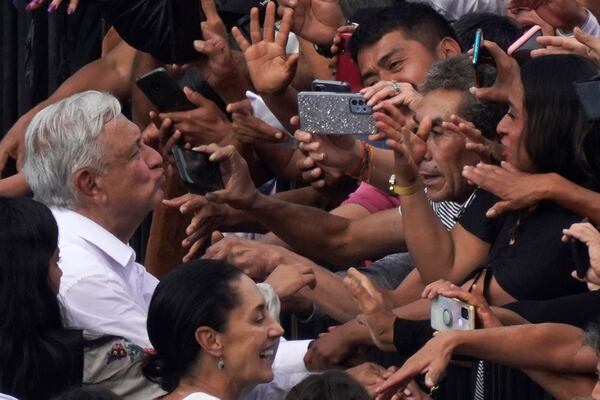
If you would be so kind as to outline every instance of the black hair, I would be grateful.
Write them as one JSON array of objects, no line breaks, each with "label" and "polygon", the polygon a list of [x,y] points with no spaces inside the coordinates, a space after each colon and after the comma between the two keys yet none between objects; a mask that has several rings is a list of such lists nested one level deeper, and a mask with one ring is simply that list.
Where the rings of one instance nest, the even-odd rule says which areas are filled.
[{"label": "black hair", "polygon": [[354,22],[359,22],[362,18],[364,14],[367,10],[377,9],[386,7],[390,7],[396,5],[400,1],[405,1],[403,0],[340,0],[339,4],[342,11],[347,20]]},{"label": "black hair", "polygon": [[431,51],[435,52],[437,46],[443,38],[448,37],[458,41],[455,32],[447,20],[430,6],[422,3],[402,2],[394,6],[368,11],[360,21],[360,25],[353,34],[349,44],[352,57],[356,61],[360,50],[377,42],[386,34],[399,29],[410,39],[418,41]]},{"label": "black hair", "polygon": [[109,391],[79,388],[75,388],[62,393],[59,395],[52,398],[51,400],[120,400],[121,398]]},{"label": "black hair", "polygon": [[556,55],[536,58],[524,64],[520,71],[524,87],[524,108],[527,116],[521,137],[521,142],[532,162],[536,173],[554,172],[575,183],[593,190],[600,190],[600,121],[588,121],[574,89],[573,82],[591,78],[598,73],[595,64],[589,60],[575,55]]},{"label": "black hair", "polygon": [[200,353],[201,349],[195,338],[195,332],[199,326],[208,326],[219,332],[226,331],[229,312],[241,303],[233,285],[242,275],[241,271],[223,261],[215,260],[194,260],[180,266],[160,282],[152,297],[149,308],[147,322],[147,329],[150,341],[157,353],[148,358],[143,368],[144,375],[151,381],[159,384],[167,392],[173,391],[189,370]]},{"label": "black hair", "polygon": [[27,198],[12,199],[0,197],[0,316],[0,392],[10,394],[22,400],[33,399],[43,399],[70,386],[70,373],[73,363],[68,348],[57,339],[55,334],[63,328],[60,307],[56,296],[49,284],[48,275],[51,257],[57,249],[58,231],[56,222],[51,212],[45,205]]},{"label": "black hair", "polygon": [[351,376],[343,371],[327,371],[321,374],[310,375],[292,388],[285,398],[285,400],[335,400],[339,399],[352,400],[370,400],[371,398],[366,390]]},{"label": "black hair", "polygon": [[457,36],[460,44],[463,49],[468,49],[472,48],[475,37],[475,33],[478,28],[482,28],[483,38],[486,40],[493,41],[506,52],[508,48],[513,43],[522,35],[521,28],[515,20],[509,17],[499,15],[492,13],[469,13],[464,15],[460,18],[452,25]]},{"label": "black hair", "polygon": [[474,124],[480,130],[484,137],[491,139],[497,139],[496,128],[500,120],[507,111],[507,105],[499,103],[483,102],[475,98],[469,91],[470,88],[476,86],[476,74],[470,59],[467,55],[463,54],[458,56],[438,61],[432,64],[425,81],[419,90],[423,95],[434,90],[453,90],[463,92],[463,97],[458,109],[457,114]]}]

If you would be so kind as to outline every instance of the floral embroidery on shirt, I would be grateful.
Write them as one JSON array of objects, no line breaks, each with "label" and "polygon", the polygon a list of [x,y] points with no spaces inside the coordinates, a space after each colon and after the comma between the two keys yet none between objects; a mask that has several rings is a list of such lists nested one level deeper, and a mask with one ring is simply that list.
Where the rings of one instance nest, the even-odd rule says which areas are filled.
[{"label": "floral embroidery on shirt", "polygon": [[145,349],[135,344],[123,341],[119,341],[113,345],[111,349],[107,352],[106,363],[107,365],[117,360],[120,360],[125,358],[129,358],[132,363],[143,354],[145,353]]}]

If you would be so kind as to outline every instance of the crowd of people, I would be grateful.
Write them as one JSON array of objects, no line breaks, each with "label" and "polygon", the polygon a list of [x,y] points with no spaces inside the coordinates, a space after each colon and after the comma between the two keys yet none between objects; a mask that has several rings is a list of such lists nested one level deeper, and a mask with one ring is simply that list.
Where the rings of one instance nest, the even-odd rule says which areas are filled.
[{"label": "crowd of people", "polygon": [[[440,0],[406,1],[290,0],[239,3],[242,17],[233,22],[227,4],[216,0],[107,0],[98,3],[107,27],[102,56],[75,72],[50,97],[20,117],[0,141],[0,171],[17,170],[0,178],[0,400],[64,399],[273,400],[347,399],[474,400],[600,399],[600,231],[600,102],[600,8],[590,0]],[[350,116],[332,104],[300,106],[321,87],[320,96],[364,104],[371,134],[347,131]],[[77,12],[79,0],[34,0],[23,6],[28,12]],[[163,74],[177,84],[175,96],[154,82],[154,96],[135,82]],[[517,57],[513,46],[534,25],[540,32]],[[129,243],[151,215],[145,250]],[[307,118],[321,119],[322,129],[308,129]],[[217,185],[205,190],[197,188],[216,177]],[[336,80],[357,74],[349,86]],[[178,154],[195,158],[186,166]]]}]

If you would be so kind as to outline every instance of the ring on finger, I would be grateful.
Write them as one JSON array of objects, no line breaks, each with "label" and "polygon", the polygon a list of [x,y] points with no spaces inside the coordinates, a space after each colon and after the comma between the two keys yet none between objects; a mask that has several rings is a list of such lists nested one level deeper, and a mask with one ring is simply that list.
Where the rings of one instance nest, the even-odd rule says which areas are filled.
[{"label": "ring on finger", "polygon": [[396,81],[392,81],[392,83],[391,85],[395,95],[396,95],[400,94],[401,90],[401,84]]}]

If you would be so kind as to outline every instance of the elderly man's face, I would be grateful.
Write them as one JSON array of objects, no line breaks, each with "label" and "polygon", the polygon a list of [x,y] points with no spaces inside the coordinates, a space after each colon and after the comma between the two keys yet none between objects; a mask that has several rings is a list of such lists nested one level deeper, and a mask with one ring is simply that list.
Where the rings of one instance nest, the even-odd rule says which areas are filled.
[{"label": "elderly man's face", "polygon": [[407,38],[402,30],[394,30],[384,35],[375,43],[360,50],[357,59],[364,86],[370,86],[382,80],[404,82],[417,86],[424,82],[427,73],[432,63],[437,60],[437,55],[417,40]]},{"label": "elderly man's face", "polygon": [[451,114],[457,114],[464,95],[461,91],[438,89],[426,94],[416,111],[415,120],[419,122],[426,117],[430,117],[434,124],[427,141],[427,152],[424,159],[420,165],[419,170],[429,198],[434,201],[450,201],[463,202],[473,189],[462,176],[462,168],[466,165],[474,165],[480,160],[473,152],[466,149],[464,136],[455,132],[442,129],[441,122],[448,121]]},{"label": "elderly man's face", "polygon": [[106,145],[105,158],[108,168],[106,172],[102,177],[103,185],[109,206],[116,215],[145,215],[160,203],[164,195],[162,185],[165,181],[161,155],[156,151],[142,142],[141,132],[137,126],[122,115],[108,122],[102,133],[101,140]]}]

